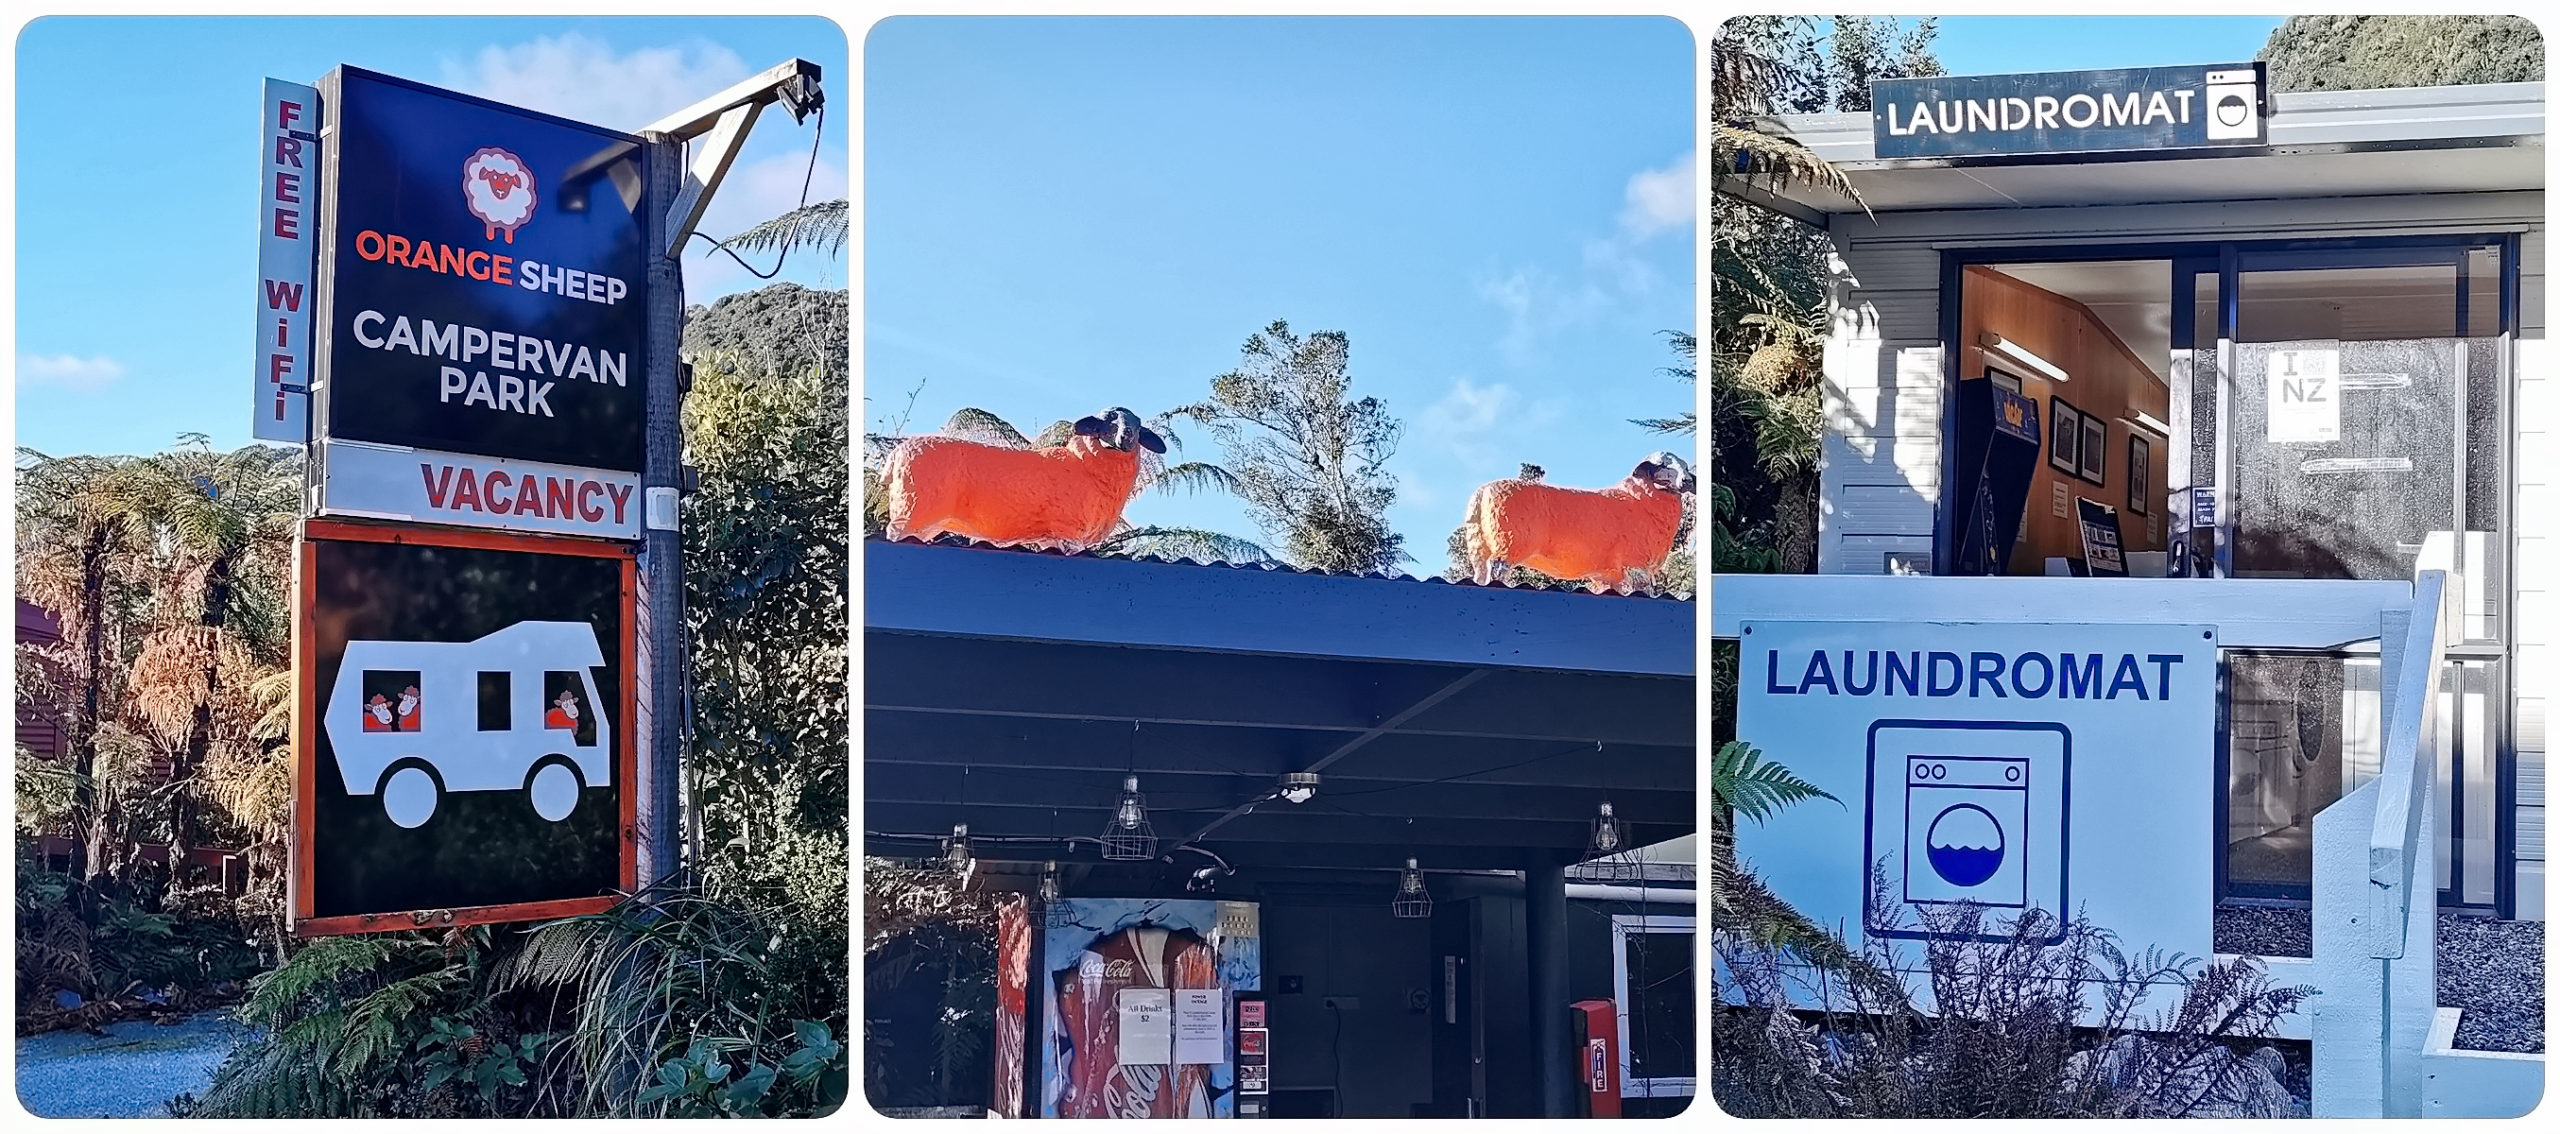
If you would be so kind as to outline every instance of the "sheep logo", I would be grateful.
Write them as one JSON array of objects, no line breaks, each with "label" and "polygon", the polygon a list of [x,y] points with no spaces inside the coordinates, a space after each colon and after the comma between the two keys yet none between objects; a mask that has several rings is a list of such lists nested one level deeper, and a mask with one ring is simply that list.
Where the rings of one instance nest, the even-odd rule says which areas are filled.
[{"label": "sheep logo", "polygon": [[485,147],[476,151],[463,165],[463,194],[467,210],[486,225],[486,239],[496,240],[503,230],[506,242],[512,243],[515,231],[530,221],[538,201],[534,176],[520,157],[503,148]]}]

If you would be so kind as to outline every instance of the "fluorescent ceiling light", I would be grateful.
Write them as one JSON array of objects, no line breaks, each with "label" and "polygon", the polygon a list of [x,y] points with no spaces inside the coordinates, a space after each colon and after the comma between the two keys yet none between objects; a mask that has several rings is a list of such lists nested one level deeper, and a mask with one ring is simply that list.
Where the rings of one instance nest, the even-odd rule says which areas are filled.
[{"label": "fluorescent ceiling light", "polygon": [[2131,411],[2131,418],[2117,418],[2118,421],[2129,426],[2139,428],[2155,434],[2166,440],[2171,435],[2167,424],[2143,411]]},{"label": "fluorescent ceiling light", "polygon": [[1985,331],[1980,334],[1978,341],[1982,349],[2052,382],[2067,382],[2069,377],[2066,371],[1993,332]]}]

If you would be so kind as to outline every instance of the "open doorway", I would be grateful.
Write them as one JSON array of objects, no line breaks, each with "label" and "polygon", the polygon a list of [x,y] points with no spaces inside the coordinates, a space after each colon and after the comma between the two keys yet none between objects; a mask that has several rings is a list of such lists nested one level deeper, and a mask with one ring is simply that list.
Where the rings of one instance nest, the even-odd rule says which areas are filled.
[{"label": "open doorway", "polygon": [[[2169,380],[2172,351],[2172,264],[2171,260],[1977,263],[1964,267],[1958,341],[1960,384],[1977,382],[2023,399],[2039,433],[2034,460],[2015,460],[1971,488],[1995,498],[2002,529],[2016,508],[2015,535],[1982,562],[1988,574],[2091,575],[2089,528],[2112,524],[2115,549],[2099,548],[2095,574],[2167,575],[2166,472],[2171,449]],[[1952,439],[1960,454],[2001,444],[1996,420],[1959,412]],[[2011,404],[1986,390],[1958,406]],[[1959,469],[1959,487],[1983,479]]]}]

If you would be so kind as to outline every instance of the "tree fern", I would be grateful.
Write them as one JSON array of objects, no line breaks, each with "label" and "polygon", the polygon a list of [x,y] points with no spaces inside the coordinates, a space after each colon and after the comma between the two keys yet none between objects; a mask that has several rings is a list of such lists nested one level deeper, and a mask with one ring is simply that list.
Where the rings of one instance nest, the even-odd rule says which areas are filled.
[{"label": "tree fern", "polygon": [[964,407],[954,412],[942,428],[943,435],[994,445],[1019,449],[1034,448],[1034,444],[1017,429],[998,415],[976,407]]},{"label": "tree fern", "polygon": [[1743,741],[1731,741],[1717,750],[1714,760],[1711,801],[1715,806],[1758,822],[1786,806],[1811,798],[1839,800],[1775,761],[1766,760],[1759,749]]}]

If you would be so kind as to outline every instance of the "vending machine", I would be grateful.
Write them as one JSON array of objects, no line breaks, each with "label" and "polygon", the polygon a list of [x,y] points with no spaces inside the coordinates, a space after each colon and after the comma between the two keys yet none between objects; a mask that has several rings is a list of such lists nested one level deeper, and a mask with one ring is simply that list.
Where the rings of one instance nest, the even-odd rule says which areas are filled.
[{"label": "vending machine", "polygon": [[1238,992],[1236,996],[1235,1060],[1236,1116],[1243,1118],[1268,1117],[1271,1083],[1270,1047],[1267,1006],[1260,992]]},{"label": "vending machine", "polygon": [[[1253,903],[1210,900],[1063,898],[1049,904],[1039,925],[1025,927],[1037,939],[1036,959],[1026,965],[1026,1019],[1024,1077],[1037,1083],[1036,1098],[1023,1099],[1019,1111],[1044,1118],[1237,1118],[1249,1099],[1257,1111],[1268,1090],[1267,1029],[1261,1022],[1258,906]],[[1241,1050],[1247,1042],[1256,1048],[1251,1064]]]}]

